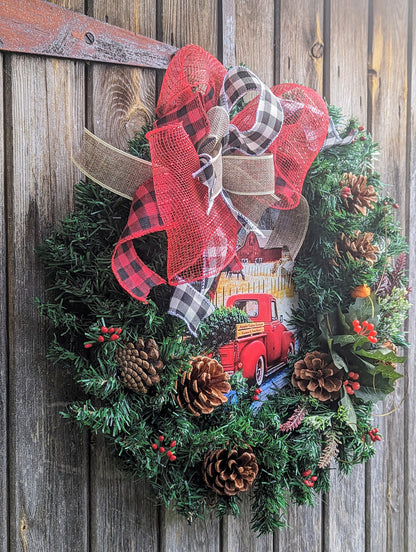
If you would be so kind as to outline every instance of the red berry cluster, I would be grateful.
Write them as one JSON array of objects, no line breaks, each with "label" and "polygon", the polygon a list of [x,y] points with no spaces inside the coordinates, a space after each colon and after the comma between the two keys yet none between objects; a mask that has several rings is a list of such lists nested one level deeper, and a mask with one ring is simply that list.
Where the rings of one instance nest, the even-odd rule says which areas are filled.
[{"label": "red berry cluster", "polygon": [[176,445],[176,441],[174,440],[170,442],[169,447],[170,450],[166,451],[166,449],[163,445],[165,438],[162,434],[158,438],[158,443],[154,442],[151,446],[151,448],[156,452],[157,450],[160,454],[164,454],[166,453],[167,458],[171,461],[175,461],[177,457],[176,456],[172,450]]},{"label": "red berry cluster", "polygon": [[95,341],[91,341],[84,343],[84,348],[88,349],[92,347],[96,342],[101,343],[105,341],[117,341],[122,333],[122,328],[118,327],[118,328],[102,326],[99,330],[99,334],[97,336]]},{"label": "red berry cluster", "polygon": [[302,473],[302,477],[304,477],[303,482],[306,486],[312,488],[317,480],[319,478],[315,475],[310,475],[312,474],[312,470],[308,469]]},{"label": "red berry cluster", "polygon": [[374,429],[368,431],[368,434],[373,442],[382,440],[380,435],[378,433],[378,428],[374,428]]},{"label": "red berry cluster", "polygon": [[355,391],[359,390],[360,389],[360,385],[357,380],[359,379],[359,374],[351,371],[348,374],[349,379],[345,380],[343,383],[345,387],[345,391],[350,395],[353,395]]},{"label": "red berry cluster", "polygon": [[374,329],[374,324],[364,321],[361,323],[357,319],[352,322],[354,330],[358,335],[366,336],[368,340],[372,343],[377,343],[377,339],[376,337],[377,333]]},{"label": "red berry cluster", "polygon": [[347,186],[345,186],[341,189],[340,193],[341,197],[345,199],[351,196],[351,188]]},{"label": "red berry cluster", "polygon": [[252,398],[253,401],[257,401],[259,400],[259,396],[258,395],[262,393],[262,389],[261,388],[257,388],[256,390],[255,388],[254,394]]}]

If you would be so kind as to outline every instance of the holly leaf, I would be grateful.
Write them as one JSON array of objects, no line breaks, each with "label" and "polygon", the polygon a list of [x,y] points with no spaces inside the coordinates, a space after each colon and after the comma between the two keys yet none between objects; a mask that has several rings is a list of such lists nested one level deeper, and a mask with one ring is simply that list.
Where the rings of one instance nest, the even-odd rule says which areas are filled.
[{"label": "holly leaf", "polygon": [[336,367],[347,372],[349,371],[348,365],[346,363],[342,356],[337,353],[334,349],[332,345],[333,345],[333,340],[329,338],[328,343],[329,347],[331,356],[334,363]]},{"label": "holly leaf", "polygon": [[355,410],[351,400],[349,396],[345,391],[344,385],[341,391],[341,404],[344,409],[346,417],[345,421],[348,426],[355,431],[357,430],[357,420]]},{"label": "holly leaf", "polygon": [[333,342],[335,345],[339,345],[342,347],[349,344],[355,343],[357,340],[357,336],[351,335],[337,335],[333,337]]},{"label": "holly leaf", "polygon": [[393,389],[390,391],[385,390],[383,391],[379,389],[372,387],[365,386],[361,386],[359,390],[355,391],[355,396],[360,399],[366,402],[376,403],[379,401],[384,400],[387,395],[395,389]]},{"label": "holly leaf", "polygon": [[379,348],[367,350],[361,349],[355,351],[357,355],[375,360],[380,361],[387,363],[403,363],[406,359],[406,357],[400,357],[396,355],[393,351],[384,347],[377,347]]},{"label": "holly leaf", "polygon": [[374,293],[368,297],[362,298],[357,298],[354,303],[351,304],[345,319],[348,324],[352,324],[352,321],[356,319],[361,322],[365,320],[372,323],[376,325],[377,321],[377,316],[380,309],[378,305]]},{"label": "holly leaf", "polygon": [[376,402],[385,398],[390,393],[394,391],[394,382],[403,376],[395,370],[391,364],[378,363],[372,370],[365,373],[360,373],[360,389],[355,391],[355,396],[365,401]]}]

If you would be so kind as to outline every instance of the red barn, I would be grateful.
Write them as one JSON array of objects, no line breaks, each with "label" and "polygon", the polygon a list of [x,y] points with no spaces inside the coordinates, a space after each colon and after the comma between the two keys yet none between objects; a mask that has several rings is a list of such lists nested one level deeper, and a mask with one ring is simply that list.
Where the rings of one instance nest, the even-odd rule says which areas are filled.
[{"label": "red barn", "polygon": [[262,230],[264,237],[258,235],[254,232],[250,232],[247,236],[245,242],[241,248],[237,251],[237,255],[241,262],[246,263],[263,263],[274,262],[278,260],[282,257],[282,248],[274,248],[266,249],[265,247],[268,241],[271,231]]}]

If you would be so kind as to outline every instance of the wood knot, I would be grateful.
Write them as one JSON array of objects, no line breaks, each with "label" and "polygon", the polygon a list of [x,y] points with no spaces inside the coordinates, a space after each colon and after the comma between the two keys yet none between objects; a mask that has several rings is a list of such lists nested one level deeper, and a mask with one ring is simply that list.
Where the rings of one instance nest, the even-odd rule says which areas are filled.
[{"label": "wood knot", "polygon": [[311,53],[314,58],[318,59],[322,57],[323,55],[324,48],[324,44],[321,42],[318,41],[314,43],[311,49]]}]

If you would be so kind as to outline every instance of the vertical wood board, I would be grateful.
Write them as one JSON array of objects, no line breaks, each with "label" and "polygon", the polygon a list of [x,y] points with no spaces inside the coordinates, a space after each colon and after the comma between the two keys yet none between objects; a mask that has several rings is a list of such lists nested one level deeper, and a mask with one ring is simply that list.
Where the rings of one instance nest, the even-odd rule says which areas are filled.
[{"label": "vertical wood board", "polygon": [[280,531],[275,534],[275,552],[298,552],[306,550],[309,552],[321,552],[321,545],[322,541],[321,530],[321,512],[322,504],[320,499],[317,499],[315,507],[301,506],[294,506],[289,509],[286,517],[288,528]]},{"label": "vertical wood board", "polygon": [[80,135],[83,123],[83,63],[11,55],[5,68],[7,95],[5,99],[8,135],[6,157],[8,168],[7,190],[8,214],[8,252],[9,308],[8,325],[10,338],[9,415],[10,531],[11,550],[58,550],[84,548],[87,544],[87,527],[86,450],[85,443],[77,428],[69,427],[59,414],[68,401],[76,398],[72,375],[45,362],[48,339],[48,324],[40,315],[35,304],[35,296],[44,297],[44,281],[42,268],[34,250],[69,209],[76,172],[71,166],[70,157]]},{"label": "vertical wood board", "polygon": [[[386,0],[373,3],[371,47],[369,62],[369,124],[376,141],[380,143],[381,153],[376,166],[384,181],[391,185],[391,194],[402,207],[397,213],[397,219],[405,228],[406,172],[406,134],[402,130],[406,128],[407,62],[407,29],[408,3],[404,0],[396,1],[394,5]],[[379,404],[379,412],[382,416],[375,415],[375,423],[383,435],[383,441],[378,449],[378,453],[367,467],[368,474],[366,507],[367,511],[367,550],[370,552],[382,550],[404,550],[404,521],[406,514],[404,510],[404,486],[403,482],[405,449],[404,438],[404,409],[401,403],[406,383],[402,380],[397,384],[395,393],[389,396],[383,404]]]},{"label": "vertical wood board", "polygon": [[[90,500],[91,532],[90,539],[92,552],[106,552],[110,550],[128,550],[133,552],[156,551],[159,546],[158,523],[158,510],[152,501],[148,486],[140,482],[133,482],[121,473],[109,445],[102,436],[93,436],[91,450],[91,479]],[[151,122],[154,114],[155,94],[155,70],[115,66],[107,66],[95,64],[88,71],[88,94],[87,115],[88,125],[97,136],[125,152],[128,148],[128,141],[143,125]],[[118,3],[108,0],[93,3],[91,15],[95,18],[123,28],[155,38],[156,32],[156,4],[151,0],[142,1],[136,0],[126,3]]]},{"label": "vertical wood board", "polygon": [[235,58],[236,65],[244,64],[258,76],[263,82],[269,86],[276,85],[274,71],[274,35],[275,13],[275,4],[274,0],[258,0],[257,2],[247,1],[242,2],[238,2],[235,11],[235,49],[236,53]]},{"label": "vertical wood board", "polygon": [[[1,326],[0,333],[0,552],[7,552],[8,530],[8,515],[7,460],[7,401],[8,367],[7,302],[7,286],[6,263],[3,261],[0,265],[0,322]],[[0,156],[0,253],[2,260],[7,259],[6,240],[6,221],[5,184],[5,174],[4,155]],[[3,55],[0,54],[0,133],[0,150],[4,151],[5,142],[4,129],[3,104]]]},{"label": "vertical wood board", "polygon": [[323,38],[324,10],[323,0],[310,0],[306,3],[302,0],[280,0],[280,18],[279,22],[280,36],[276,36],[277,49],[279,58],[278,68],[280,66],[279,83],[292,82],[304,85],[312,88],[322,95],[323,91],[323,72],[325,49]]}]

